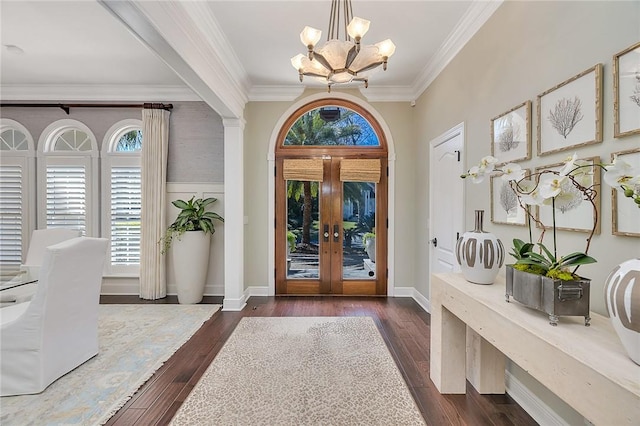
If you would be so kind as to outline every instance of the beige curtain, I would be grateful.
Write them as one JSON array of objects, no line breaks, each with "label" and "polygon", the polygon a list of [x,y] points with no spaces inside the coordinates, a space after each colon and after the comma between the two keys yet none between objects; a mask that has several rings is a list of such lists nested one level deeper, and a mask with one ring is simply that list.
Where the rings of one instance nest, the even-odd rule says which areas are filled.
[{"label": "beige curtain", "polygon": [[310,181],[316,181],[323,182],[323,159],[283,159],[283,176],[285,180]]},{"label": "beige curtain", "polygon": [[140,271],[140,297],[144,299],[158,299],[166,296],[166,279],[165,256],[160,253],[161,249],[159,242],[165,231],[166,179],[170,112],[163,109],[146,109],[142,110],[143,130],[142,164],[141,169],[141,248]]},{"label": "beige curtain", "polygon": [[372,182],[379,183],[381,174],[381,164],[380,159],[343,159],[340,164],[340,181],[363,182]]}]

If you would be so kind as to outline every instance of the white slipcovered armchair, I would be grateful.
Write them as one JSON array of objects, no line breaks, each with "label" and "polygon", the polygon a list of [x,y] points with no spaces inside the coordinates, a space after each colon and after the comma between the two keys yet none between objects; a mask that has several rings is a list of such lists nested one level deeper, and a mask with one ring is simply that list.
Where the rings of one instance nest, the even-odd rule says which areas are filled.
[{"label": "white slipcovered armchair", "polygon": [[[80,230],[64,228],[47,228],[34,230],[32,233],[25,261],[20,267],[21,273],[26,274],[31,277],[37,279],[44,257],[46,247],[50,246],[69,239],[82,236]],[[8,304],[19,303],[28,301],[35,294],[36,288],[36,284],[30,284],[3,291],[0,295],[0,307]]]},{"label": "white slipcovered armchair", "polygon": [[39,276],[36,293],[29,302],[20,303],[0,309],[0,396],[39,393],[57,379],[91,358],[98,353],[98,310],[101,282],[108,241],[101,238],[78,237],[47,247]]}]

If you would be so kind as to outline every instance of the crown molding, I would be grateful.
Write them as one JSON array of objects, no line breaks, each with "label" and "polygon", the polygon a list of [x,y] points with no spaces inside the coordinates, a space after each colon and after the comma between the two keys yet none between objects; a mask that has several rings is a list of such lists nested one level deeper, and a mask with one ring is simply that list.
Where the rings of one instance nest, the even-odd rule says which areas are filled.
[{"label": "crown molding", "polygon": [[306,87],[302,85],[270,86],[264,85],[257,85],[252,87],[249,93],[249,101],[254,102],[258,102],[281,101],[285,102],[289,101],[293,101],[299,97],[304,91]]},{"label": "crown molding", "polygon": [[0,98],[4,101],[8,100],[41,101],[49,100],[56,101],[104,101],[165,102],[188,101],[203,101],[188,86],[177,86],[127,85],[44,85],[32,84],[30,85],[0,85]]},{"label": "crown molding", "polygon": [[367,88],[359,87],[360,93],[370,102],[414,102],[417,97],[413,87],[409,86],[376,86]]},{"label": "crown molding", "polygon": [[449,63],[501,5],[504,0],[474,0],[448,37],[433,57],[433,58],[425,67],[413,85],[414,99],[418,98],[437,77]]}]

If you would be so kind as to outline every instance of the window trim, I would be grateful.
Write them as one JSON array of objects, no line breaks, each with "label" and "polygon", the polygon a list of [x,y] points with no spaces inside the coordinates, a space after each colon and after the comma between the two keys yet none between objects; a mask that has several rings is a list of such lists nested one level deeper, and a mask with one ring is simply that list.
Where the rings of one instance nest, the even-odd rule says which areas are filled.
[{"label": "window trim", "polygon": [[[99,236],[100,229],[99,225],[100,219],[97,215],[99,211],[99,179],[97,173],[99,169],[99,152],[95,135],[88,126],[78,120],[68,119],[62,119],[52,123],[44,129],[38,141],[37,160],[37,185],[38,193],[43,195],[38,200],[37,228],[47,228],[46,192],[47,184],[47,167],[51,165],[85,165],[86,190],[86,236],[94,237]],[[74,129],[79,130],[87,134],[91,142],[91,150],[81,151],[51,151],[58,136],[65,131]]]},{"label": "window trim", "polygon": [[143,130],[143,124],[142,120],[134,119],[126,119],[117,122],[110,127],[105,134],[102,145],[101,156],[101,209],[100,213],[101,223],[101,235],[109,241],[107,261],[105,264],[106,275],[111,276],[117,276],[121,277],[125,276],[138,277],[140,268],[139,264],[135,265],[111,265],[111,171],[113,167],[142,165],[142,158],[141,151],[123,152],[116,151],[118,142],[124,134],[133,130]]},{"label": "window trim", "polygon": [[23,212],[28,212],[23,217],[21,241],[22,245],[22,259],[25,258],[31,235],[36,223],[36,202],[37,198],[36,189],[36,146],[32,134],[28,131],[26,127],[17,121],[6,118],[0,118],[0,132],[11,129],[20,131],[26,136],[28,146],[27,150],[13,151],[2,151],[0,158],[0,164],[13,165],[18,165],[23,167],[24,173],[24,184],[22,198],[22,202]]}]

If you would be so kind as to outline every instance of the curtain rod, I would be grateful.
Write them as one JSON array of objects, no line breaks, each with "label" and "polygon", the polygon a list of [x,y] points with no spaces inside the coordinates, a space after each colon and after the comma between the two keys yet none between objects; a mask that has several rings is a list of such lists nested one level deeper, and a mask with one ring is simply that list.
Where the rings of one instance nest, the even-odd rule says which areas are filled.
[{"label": "curtain rod", "polygon": [[173,104],[154,103],[132,104],[64,104],[60,103],[50,104],[9,103],[8,103],[0,103],[0,107],[51,107],[60,108],[65,111],[68,116],[70,113],[70,108],[130,108],[159,109],[170,110],[173,108]]}]

